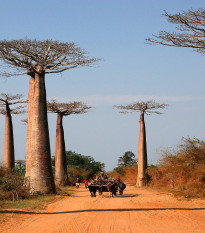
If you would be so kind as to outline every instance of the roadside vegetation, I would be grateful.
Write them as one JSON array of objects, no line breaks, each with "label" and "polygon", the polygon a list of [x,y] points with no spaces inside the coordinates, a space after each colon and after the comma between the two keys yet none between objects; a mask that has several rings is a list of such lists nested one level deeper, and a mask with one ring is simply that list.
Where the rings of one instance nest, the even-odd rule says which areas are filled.
[{"label": "roadside vegetation", "polygon": [[[196,138],[183,138],[181,144],[176,146],[174,149],[164,150],[162,152],[161,158],[157,165],[149,165],[147,169],[147,174],[146,180],[147,186],[156,189],[173,193],[176,196],[183,196],[187,198],[205,198],[205,142]],[[111,175],[115,177],[120,176],[122,180],[128,183],[135,185],[137,180],[137,164],[129,165],[124,166],[119,166],[109,173]]]},{"label": "roadside vegetation", "polygon": [[0,168],[0,201],[7,200],[13,201],[13,202],[20,199],[24,199],[29,196],[29,194],[23,186],[24,179],[24,175],[23,170],[22,171],[19,167],[15,167],[17,168],[13,170],[9,170],[2,168]]},{"label": "roadside vegetation", "polygon": [[57,190],[58,195],[30,195],[28,191],[24,186],[25,165],[20,165],[22,166],[15,166],[14,170],[9,170],[3,169],[1,166],[0,171],[0,209],[10,209],[8,208],[16,209],[20,209],[29,210],[39,208],[44,208],[44,207],[47,203],[55,200],[60,198],[65,195],[70,195],[72,192],[69,187]]},{"label": "roadside vegetation", "polygon": [[[79,178],[81,182],[84,178],[85,178],[89,179],[94,177],[99,174],[99,173],[104,171],[104,163],[99,162],[95,161],[93,157],[89,156],[82,155],[72,151],[66,151],[66,158],[68,177],[68,181],[69,185],[73,185],[76,183],[76,179]],[[52,157],[52,164],[54,167],[55,161],[55,157]]]},{"label": "roadside vegetation", "polygon": [[118,158],[118,165],[114,170],[109,172],[110,173],[108,174],[116,179],[119,177],[125,182],[130,184],[135,185],[137,181],[138,166],[137,161],[133,152],[129,151],[128,151]]},{"label": "roadside vegetation", "polygon": [[159,163],[156,167],[149,167],[148,172],[150,178],[149,185],[152,187],[170,191],[176,195],[182,195],[188,198],[194,197],[205,198],[205,142],[200,140],[196,138],[183,138],[182,143],[172,150],[166,150],[162,152],[162,158]]},{"label": "roadside vegetation", "polygon": [[[104,170],[104,164],[96,161],[90,156],[86,156],[70,151],[66,151],[66,157],[68,174],[69,186],[57,188],[57,195],[53,194],[48,194],[46,195],[39,192],[32,195],[30,195],[28,189],[24,185],[24,180],[26,169],[25,165],[16,165],[13,170],[0,167],[0,208],[11,208],[30,209],[43,208],[46,203],[50,202],[63,197],[64,196],[70,196],[74,191],[73,187],[70,187],[75,184],[77,177],[81,179],[81,182],[85,178],[92,178],[97,175]],[[54,169],[55,160],[53,157],[52,161],[53,167]],[[55,168],[54,171],[55,174]]]}]

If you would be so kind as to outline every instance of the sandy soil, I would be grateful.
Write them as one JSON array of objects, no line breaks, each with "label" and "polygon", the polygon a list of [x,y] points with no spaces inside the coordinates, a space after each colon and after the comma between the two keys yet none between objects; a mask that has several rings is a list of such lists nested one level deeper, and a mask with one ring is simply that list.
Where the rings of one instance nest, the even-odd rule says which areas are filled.
[{"label": "sandy soil", "polygon": [[[29,233],[122,233],[184,233],[195,232],[199,233],[205,232],[205,200],[193,200],[187,201],[182,199],[178,200],[170,195],[165,193],[161,193],[144,189],[138,189],[133,186],[127,185],[124,195],[111,198],[108,197],[108,192],[99,197],[98,193],[96,198],[91,198],[89,192],[82,186],[75,193],[74,197],[67,197],[54,203],[48,205],[45,210],[38,212],[28,212],[20,211],[16,213],[6,226],[6,223],[0,226],[1,232]],[[6,215],[12,215],[9,213],[3,213]]]}]

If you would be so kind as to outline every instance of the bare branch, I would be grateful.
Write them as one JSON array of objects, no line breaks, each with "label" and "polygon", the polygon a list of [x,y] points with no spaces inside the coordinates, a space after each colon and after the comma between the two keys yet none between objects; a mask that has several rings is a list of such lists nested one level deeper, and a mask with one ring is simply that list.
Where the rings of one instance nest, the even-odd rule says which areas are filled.
[{"label": "bare branch", "polygon": [[7,41],[6,40],[0,41],[0,60],[7,64],[9,68],[13,67],[17,68],[17,72],[13,73],[3,72],[5,76],[12,76],[16,73],[20,75],[25,73],[28,69],[35,71],[39,67],[47,73],[59,73],[64,71],[70,69],[83,66],[90,66],[94,63],[101,59],[93,58],[89,58],[86,56],[87,52],[77,46],[74,42],[68,43],[64,43],[57,41],[49,40],[41,41],[35,40],[30,40],[26,38],[26,39],[15,40]]},{"label": "bare branch", "polygon": [[153,38],[148,38],[146,39],[146,43],[153,45],[161,44],[162,45],[178,47],[187,47],[192,48],[197,52],[204,54],[205,52],[205,10],[203,9],[199,9],[195,11],[194,10],[190,10],[186,12],[184,11],[181,13],[173,15],[169,14],[165,12],[164,16],[167,17],[168,22],[179,25],[176,29],[181,32],[177,33],[173,33],[164,31],[160,31],[158,35],[153,35]]},{"label": "bare branch", "polygon": [[[25,105],[18,105],[20,104],[24,104],[28,102],[27,100],[22,99],[23,95],[19,94],[15,95],[5,94],[7,93],[1,93],[0,96],[0,114],[4,114],[2,115],[9,114],[21,114],[26,112],[25,107]],[[17,105],[16,107],[12,107],[11,109],[11,105]]]},{"label": "bare branch", "polygon": [[26,126],[28,123],[28,119],[27,118],[20,121],[23,122]]}]

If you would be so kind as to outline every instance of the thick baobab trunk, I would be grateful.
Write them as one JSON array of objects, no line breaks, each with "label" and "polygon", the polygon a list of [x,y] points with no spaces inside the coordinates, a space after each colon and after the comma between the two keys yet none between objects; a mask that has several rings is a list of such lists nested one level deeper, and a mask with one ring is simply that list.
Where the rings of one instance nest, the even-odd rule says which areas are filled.
[{"label": "thick baobab trunk", "polygon": [[138,146],[138,170],[137,183],[136,185],[140,187],[145,186],[146,182],[145,180],[147,165],[147,153],[146,138],[146,134],[144,118],[144,112],[141,112],[140,121],[139,119],[140,126],[140,130]]},{"label": "thick baobab trunk", "polygon": [[56,140],[55,157],[55,184],[58,186],[64,186],[68,184],[67,168],[66,157],[65,147],[64,132],[62,123],[63,115],[63,114],[58,113],[57,118],[56,136]]},{"label": "thick baobab trunk", "polygon": [[4,146],[3,163],[3,167],[6,169],[13,169],[14,167],[15,160],[14,159],[14,146],[13,131],[12,118],[10,112],[10,110],[7,110],[7,112],[5,116],[5,131]]},{"label": "thick baobab trunk", "polygon": [[26,73],[29,75],[30,75],[29,87],[28,100],[28,112],[27,129],[27,141],[26,158],[26,168],[25,181],[25,185],[28,189],[29,187],[30,172],[31,168],[31,159],[32,161],[30,150],[31,152],[31,137],[32,119],[32,106],[34,94],[34,88],[35,82],[34,75],[35,77],[34,73],[28,72]]},{"label": "thick baobab trunk", "polygon": [[54,193],[56,192],[55,188],[54,179],[52,171],[49,136],[47,114],[47,104],[46,100],[45,79],[45,73],[40,69],[38,69],[35,74],[35,79],[33,100],[32,107],[32,115],[31,119],[32,121],[30,146],[30,174],[29,185],[31,193],[37,192],[46,193]]}]

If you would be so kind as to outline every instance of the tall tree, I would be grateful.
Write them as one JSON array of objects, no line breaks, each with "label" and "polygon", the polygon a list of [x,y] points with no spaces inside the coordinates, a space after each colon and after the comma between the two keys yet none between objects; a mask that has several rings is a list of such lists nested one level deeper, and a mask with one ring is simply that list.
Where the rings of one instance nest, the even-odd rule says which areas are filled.
[{"label": "tall tree", "polygon": [[76,46],[76,43],[63,43],[58,41],[48,40],[42,41],[25,39],[6,41],[7,40],[0,41],[0,59],[6,64],[10,71],[14,68],[13,72],[2,72],[2,74],[9,76],[16,75],[26,74],[30,76],[30,83],[28,99],[28,111],[27,150],[26,161],[27,159],[25,182],[31,193],[38,191],[45,193],[56,193],[52,171],[49,136],[48,126],[47,113],[46,91],[45,84],[45,73],[60,73],[66,70],[83,66],[89,66],[96,62],[96,58],[89,59],[86,55],[86,51]]},{"label": "tall tree", "polygon": [[115,107],[122,110],[126,110],[119,113],[125,113],[140,112],[140,119],[139,121],[140,125],[140,129],[138,147],[138,171],[137,182],[137,186],[141,187],[146,185],[146,179],[145,181],[146,176],[147,162],[147,152],[146,133],[144,117],[144,113],[149,115],[154,113],[157,114],[162,114],[161,112],[154,110],[157,109],[161,109],[165,108],[168,104],[159,104],[152,100],[148,100],[150,101],[142,102],[138,102],[128,105],[124,106],[120,105]]},{"label": "tall tree", "polygon": [[197,10],[193,10],[183,11],[182,13],[174,14],[168,14],[166,11],[164,15],[167,18],[168,22],[179,26],[177,28],[178,32],[173,32],[173,33],[165,31],[160,31],[158,35],[153,35],[153,38],[147,38],[146,40],[149,44],[153,45],[154,44],[159,44],[168,46],[181,47],[186,47],[194,49],[197,52],[204,54],[205,52],[205,10],[203,9],[199,9]]},{"label": "tall tree", "polygon": [[[23,103],[27,103],[27,100],[22,100],[23,95],[18,94],[16,95],[11,95],[3,93],[1,93],[0,96],[0,114],[1,114],[5,115],[5,131],[4,146],[3,163],[3,167],[6,169],[13,169],[15,164],[14,142],[13,133],[12,114],[21,114],[25,112],[24,109]],[[15,108],[14,105],[18,105]]]},{"label": "tall tree", "polygon": [[57,113],[57,117],[56,136],[55,159],[55,184],[58,186],[64,186],[69,183],[68,182],[67,170],[66,155],[64,132],[62,121],[63,121],[63,116],[67,116],[73,114],[83,114],[87,112],[87,110],[91,108],[81,102],[76,102],[76,101],[68,103],[59,103],[55,100],[51,100],[53,101],[47,102],[48,110],[50,112]]}]

